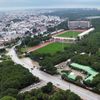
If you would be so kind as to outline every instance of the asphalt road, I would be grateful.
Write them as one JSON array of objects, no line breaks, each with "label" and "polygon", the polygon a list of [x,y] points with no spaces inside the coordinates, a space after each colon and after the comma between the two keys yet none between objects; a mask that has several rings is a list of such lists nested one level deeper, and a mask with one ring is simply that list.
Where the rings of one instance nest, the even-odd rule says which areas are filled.
[{"label": "asphalt road", "polygon": [[18,57],[14,49],[14,47],[10,49],[8,54],[11,58],[16,64],[19,64],[28,69],[29,69],[30,72],[34,75],[38,77],[42,80],[46,82],[47,83],[48,82],[52,82],[54,86],[55,85],[57,87],[62,89],[65,90],[69,89],[80,96],[82,99],[87,100],[100,100],[100,95],[96,94],[92,92],[77,86],[68,82],[63,81],[62,79],[56,76],[52,76],[44,72],[39,70],[40,69],[34,68],[34,70],[32,70],[30,69],[34,67],[33,66],[31,62],[31,60],[26,62],[24,62],[20,59]]},{"label": "asphalt road", "polygon": [[38,82],[40,83],[33,84],[19,91],[19,93],[23,93],[29,91],[31,91],[33,89],[37,89],[42,87],[46,85],[47,83],[43,81]]}]

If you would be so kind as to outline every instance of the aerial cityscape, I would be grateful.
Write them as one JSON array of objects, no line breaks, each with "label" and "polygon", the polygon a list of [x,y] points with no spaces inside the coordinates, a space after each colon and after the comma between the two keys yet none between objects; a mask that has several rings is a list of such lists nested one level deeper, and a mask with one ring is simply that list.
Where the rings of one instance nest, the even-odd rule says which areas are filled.
[{"label": "aerial cityscape", "polygon": [[0,0],[0,100],[100,100],[100,1],[98,0],[50,0],[51,1],[43,0]]}]

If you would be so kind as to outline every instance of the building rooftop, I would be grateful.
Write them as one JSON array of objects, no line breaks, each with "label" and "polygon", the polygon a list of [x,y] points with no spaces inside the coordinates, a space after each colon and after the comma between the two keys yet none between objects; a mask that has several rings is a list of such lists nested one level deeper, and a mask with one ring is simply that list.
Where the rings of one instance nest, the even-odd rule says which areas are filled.
[{"label": "building rooftop", "polygon": [[88,73],[89,76],[85,79],[85,81],[89,80],[92,81],[94,76],[98,74],[98,72],[97,72],[89,66],[87,66],[75,63],[73,63],[69,65],[71,66],[71,67],[82,70]]}]

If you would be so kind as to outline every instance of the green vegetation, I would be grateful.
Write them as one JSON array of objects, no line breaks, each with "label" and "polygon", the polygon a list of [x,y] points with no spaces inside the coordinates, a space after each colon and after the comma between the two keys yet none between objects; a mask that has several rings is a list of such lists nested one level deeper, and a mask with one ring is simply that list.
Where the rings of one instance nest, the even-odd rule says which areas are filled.
[{"label": "green vegetation", "polygon": [[47,33],[52,33],[53,32],[61,29],[68,30],[68,21],[66,20],[62,22],[56,26],[52,27],[52,26],[47,27]]},{"label": "green vegetation", "polygon": [[48,84],[47,82],[47,85],[42,87],[41,89],[44,93],[48,93],[48,94],[52,92],[53,90],[53,85],[50,81]]},{"label": "green vegetation", "polygon": [[16,100],[14,97],[10,96],[4,96],[4,97],[0,99],[1,100]]},{"label": "green vegetation", "polygon": [[93,90],[96,92],[100,93],[100,72],[99,74],[95,76],[92,82],[93,86],[94,86]]},{"label": "green vegetation", "polygon": [[69,45],[71,44],[61,43],[53,43],[51,44],[50,44],[46,46],[35,51],[35,53],[44,54],[55,54],[55,53],[63,51],[66,46],[66,48],[71,46]]},{"label": "green vegetation", "polygon": [[[67,48],[69,47],[65,48],[64,49],[64,50],[60,52],[56,52],[58,53],[52,55],[48,54],[41,54],[37,53],[39,54],[30,53],[29,55],[32,59],[40,61],[39,62],[40,66],[42,66],[41,69],[42,70],[51,74],[57,74],[57,70],[54,66],[57,64],[67,60],[68,58],[69,60],[69,57],[74,55],[74,52],[66,51],[65,49],[69,49]],[[40,59],[41,58],[43,59]]]},{"label": "green vegetation", "polygon": [[91,16],[100,16],[100,11],[96,9],[76,9],[72,8],[74,9],[62,9],[54,10],[56,11],[49,13],[44,14],[46,15],[59,16],[62,18],[69,18],[69,20],[75,20],[80,19]]},{"label": "green vegetation", "polygon": [[64,72],[65,73],[62,73],[61,77],[63,78],[61,79],[69,80],[73,82],[77,81],[76,80],[76,76],[74,74],[70,73],[68,74]]},{"label": "green vegetation", "polygon": [[4,49],[0,49],[0,54],[2,54],[6,52],[6,50]]},{"label": "green vegetation", "polygon": [[57,68],[54,67],[53,63],[52,63],[50,58],[47,58],[43,60],[43,63],[41,60],[40,65],[43,67],[40,68],[41,70],[46,72],[52,75],[57,74]]},{"label": "green vegetation", "polygon": [[22,52],[26,52],[26,49],[29,47],[37,46],[37,45],[41,44],[41,43],[46,41],[50,39],[50,36],[49,35],[47,36],[40,35],[32,37],[29,35],[27,36],[23,38],[25,39],[22,39],[22,44],[19,46],[17,48],[18,51],[24,53]]},{"label": "green vegetation", "polygon": [[35,89],[29,92],[26,92],[22,94],[18,94],[16,98],[15,98],[12,96],[5,96],[0,99],[1,100],[82,100],[79,96],[69,90],[63,91],[64,90],[60,90],[53,86],[54,85],[50,82],[48,83],[47,84],[47,85],[39,89]]},{"label": "green vegetation", "polygon": [[63,70],[62,72],[61,70],[61,75],[62,79],[73,82],[74,83],[78,85],[83,87],[85,85],[82,84],[83,78],[83,77],[78,75],[77,77],[71,70]]},{"label": "green vegetation", "polygon": [[55,27],[56,29],[60,30],[61,29],[68,30],[68,21],[66,20],[62,22]]},{"label": "green vegetation", "polygon": [[95,55],[92,55],[90,56],[86,54],[84,55],[76,55],[72,57],[72,62],[78,63],[86,66],[83,67],[88,66],[92,66],[90,67],[96,70],[96,71],[100,71],[99,62],[99,57]]},{"label": "green vegetation", "polygon": [[52,83],[48,83],[48,84],[40,89],[35,89],[30,92],[27,92],[23,94],[19,94],[17,97],[17,100],[81,100],[81,98],[77,95],[69,90],[63,91],[64,90],[59,90],[57,89],[56,91],[55,87],[53,87]]},{"label": "green vegetation", "polygon": [[79,32],[71,31],[69,31],[62,34],[56,36],[58,37],[72,37],[73,38],[78,36]]},{"label": "green vegetation", "polygon": [[96,19],[92,19],[92,21],[93,27],[94,27],[96,32],[100,32],[100,18]]},{"label": "green vegetation", "polygon": [[[67,60],[67,59],[71,58],[73,62],[89,66],[94,70],[98,71],[98,73],[95,77],[94,75],[92,82],[89,81],[85,82],[86,87],[87,86],[91,86],[92,90],[96,92],[100,93],[100,19],[95,19],[91,21],[93,22],[92,23],[95,28],[95,32],[93,32],[80,41],[73,45],[66,44],[66,46],[61,44],[60,45],[56,44],[44,47],[44,48],[39,49],[38,53],[31,53],[27,56],[29,56],[33,59],[38,60],[40,65],[42,66],[41,69],[42,70],[50,74],[57,74],[57,68],[53,67],[57,64]],[[53,86],[52,83],[49,83],[45,86],[40,89],[36,89],[31,91],[32,92],[27,92],[23,94],[18,94],[18,91],[23,88],[31,84],[39,81],[39,79],[38,78],[33,76],[28,70],[19,65],[15,65],[13,62],[9,61],[4,58],[3,60],[5,60],[4,62],[0,63],[0,100],[45,100],[81,100],[79,96],[70,91],[69,90],[65,91],[60,90],[56,91]],[[100,15],[100,12],[97,10],[72,10],[74,11],[68,9],[62,12],[62,10],[50,13],[52,15],[57,15],[63,17],[68,17],[73,20],[79,19],[85,17],[93,15]],[[35,36],[32,38],[29,37],[31,36],[24,37],[26,38],[22,41],[22,45],[17,49],[24,51],[26,49],[22,49],[26,44],[29,48],[31,46],[35,46],[41,43],[43,42],[41,41],[46,41],[50,39],[50,35],[46,36],[38,35],[40,36]],[[68,27],[66,27],[67,23],[65,22],[63,22],[56,27],[52,28],[53,27],[48,28],[48,30],[49,32],[56,31],[56,29],[60,29],[65,28],[63,29],[68,29]],[[80,83],[80,80],[83,78],[79,76],[77,76],[76,79],[76,83]],[[84,51],[85,55],[81,55],[80,53],[83,53]],[[36,32],[35,28],[31,31]],[[64,32],[63,37],[66,37],[66,35]],[[14,19],[16,23],[19,20]],[[68,36],[72,37],[75,35],[73,34],[72,36],[68,35]],[[0,51],[1,52],[3,52],[3,50]],[[62,76],[62,77],[66,78],[63,76]],[[76,33],[75,36],[76,38]],[[62,49],[63,46],[63,51]]]},{"label": "green vegetation", "polygon": [[29,69],[26,69],[19,65],[15,65],[12,61],[8,60],[5,61],[1,63],[0,64],[0,98],[7,95],[10,96],[16,97],[17,94],[19,90],[32,84],[39,81],[39,79],[31,74],[28,70]]},{"label": "green vegetation", "polygon": [[74,73],[72,71],[70,74],[69,73],[67,77],[71,79],[72,80],[76,80],[76,77]]},{"label": "green vegetation", "polygon": [[[65,53],[64,52],[64,48],[68,49],[71,45],[72,44],[66,44],[62,43],[64,44],[60,43],[53,43],[51,44],[50,44],[42,48],[37,50],[37,51],[31,53],[27,56],[30,56],[32,59],[39,60],[40,65],[42,66],[41,69],[42,70],[48,73],[54,75],[52,74],[57,74],[57,69],[53,66],[55,65],[61,62],[61,61],[65,61],[63,60],[68,59],[69,55],[72,55],[72,53],[67,53],[69,54]],[[42,58],[42,60],[39,59]]]},{"label": "green vegetation", "polygon": [[[32,53],[29,55],[32,59],[37,60],[38,60],[40,65],[42,66],[41,69],[42,70],[48,73],[53,74],[57,74],[57,68],[53,67],[56,65],[71,58],[72,60],[72,62],[80,64],[87,66],[89,66],[95,70],[99,73],[100,73],[100,34],[99,27],[95,25],[99,25],[98,21],[99,19],[98,20],[94,20],[94,23],[96,23],[92,25],[96,28],[95,31],[90,34],[84,38],[80,41],[79,40],[76,44],[69,46],[71,47],[64,47],[64,50],[60,52],[58,52],[52,55],[48,54],[43,54],[43,53],[41,54],[37,53],[39,54]],[[99,80],[100,75],[97,74],[93,79],[92,82],[88,81],[85,82],[85,85],[90,86],[92,86],[93,90],[94,91],[100,93],[100,81],[97,81],[98,80]],[[85,53],[84,55],[80,53]],[[94,84],[95,82],[96,81],[96,84]],[[44,52],[46,52],[45,49]],[[96,24],[97,22],[98,24]],[[43,59],[40,59],[41,58]]]},{"label": "green vegetation", "polygon": [[70,67],[72,67],[72,68],[84,71],[87,73],[88,73],[89,76],[83,81],[92,81],[94,76],[95,76],[99,73],[97,72],[90,67],[88,66],[81,65],[76,63],[72,63],[71,65],[70,63]]},{"label": "green vegetation", "polygon": [[27,51],[28,47],[22,47],[21,49],[20,47],[20,52],[25,53]]},{"label": "green vegetation", "polygon": [[18,94],[16,98],[15,98],[12,96],[5,96],[0,99],[1,100],[82,100],[79,96],[69,90],[63,91],[64,90],[60,90],[53,86],[54,85],[50,82],[48,83],[46,84],[48,85],[41,87],[43,88],[37,89],[35,89],[29,92],[26,92],[22,94]]}]

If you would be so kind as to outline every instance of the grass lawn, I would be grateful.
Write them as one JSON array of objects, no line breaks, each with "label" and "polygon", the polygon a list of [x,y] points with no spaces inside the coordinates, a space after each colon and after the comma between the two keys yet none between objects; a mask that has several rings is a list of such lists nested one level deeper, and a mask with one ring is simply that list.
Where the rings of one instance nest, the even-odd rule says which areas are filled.
[{"label": "grass lawn", "polygon": [[62,34],[57,35],[57,37],[77,37],[77,35],[81,32],[70,31],[68,32],[66,32]]},{"label": "grass lawn", "polygon": [[33,52],[36,53],[45,54],[49,53],[50,54],[54,54],[60,51],[64,50],[64,47],[70,47],[71,45],[72,44],[60,43],[53,43],[51,44],[50,44],[46,46],[35,51]]},{"label": "grass lawn", "polygon": [[27,48],[23,47],[19,50],[24,53],[25,52],[26,52],[28,48],[26,47]]}]

